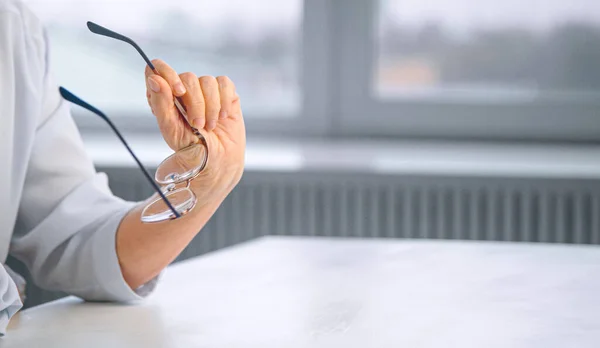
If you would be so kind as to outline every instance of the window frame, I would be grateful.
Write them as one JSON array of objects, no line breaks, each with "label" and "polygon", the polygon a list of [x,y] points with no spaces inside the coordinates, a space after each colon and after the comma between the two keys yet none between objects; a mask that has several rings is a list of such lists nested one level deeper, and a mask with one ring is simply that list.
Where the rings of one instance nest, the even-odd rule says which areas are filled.
[{"label": "window frame", "polygon": [[594,95],[569,98],[554,98],[543,96],[530,100],[513,100],[494,103],[454,102],[427,100],[384,100],[375,98],[374,76],[377,72],[377,24],[380,1],[350,0],[334,0],[337,26],[334,34],[339,46],[336,58],[339,62],[340,107],[337,133],[349,136],[378,136],[467,139],[569,141],[600,141],[600,96]]}]

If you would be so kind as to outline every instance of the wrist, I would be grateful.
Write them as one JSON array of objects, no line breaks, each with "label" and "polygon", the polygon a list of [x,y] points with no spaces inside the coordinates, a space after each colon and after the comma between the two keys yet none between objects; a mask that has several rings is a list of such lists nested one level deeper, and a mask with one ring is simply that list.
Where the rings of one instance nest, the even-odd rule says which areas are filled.
[{"label": "wrist", "polygon": [[224,201],[230,191],[226,189],[217,183],[206,181],[208,180],[202,180],[198,177],[190,182],[189,189],[193,192],[196,197],[197,201],[197,205],[207,205],[216,204],[218,205]]},{"label": "wrist", "polygon": [[189,187],[196,196],[199,203],[206,202],[222,202],[230,193],[240,181],[243,168],[241,170],[237,170],[237,168],[227,167],[220,165],[216,166],[212,166],[210,164],[195,178],[191,181]]}]

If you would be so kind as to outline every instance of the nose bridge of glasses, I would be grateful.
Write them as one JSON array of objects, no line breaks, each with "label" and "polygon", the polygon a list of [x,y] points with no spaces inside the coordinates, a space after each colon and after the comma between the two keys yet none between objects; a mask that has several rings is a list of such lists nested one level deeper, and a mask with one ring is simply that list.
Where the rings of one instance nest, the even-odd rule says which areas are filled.
[{"label": "nose bridge of glasses", "polygon": [[163,194],[167,194],[171,192],[190,187],[190,182],[191,184],[192,179],[188,179],[186,180],[182,180],[180,181],[167,184],[161,187]]},{"label": "nose bridge of glasses", "polygon": [[162,187],[169,187],[172,185],[177,185],[188,182],[192,180],[197,177],[203,168],[201,166],[190,171],[183,173],[172,172],[167,174],[162,177],[158,177],[158,175],[155,175],[155,180],[160,184],[165,185]]},{"label": "nose bridge of glasses", "polygon": [[176,190],[177,186],[175,183],[172,183],[165,186],[161,187],[163,194],[167,194],[172,191]]}]

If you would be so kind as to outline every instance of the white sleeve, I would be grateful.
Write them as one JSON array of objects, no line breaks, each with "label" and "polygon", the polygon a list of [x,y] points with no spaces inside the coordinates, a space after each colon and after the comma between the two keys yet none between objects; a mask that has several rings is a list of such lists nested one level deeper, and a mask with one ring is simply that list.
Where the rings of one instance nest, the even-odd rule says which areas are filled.
[{"label": "white sleeve", "polygon": [[82,140],[71,116],[67,103],[59,96],[58,87],[50,76],[48,66],[47,39],[41,32],[35,40],[44,52],[38,66],[33,66],[31,70],[44,70],[43,77],[39,82],[43,110],[35,132],[34,143],[30,153],[22,198],[20,202],[18,222],[11,243],[10,253],[26,264],[36,284],[47,289],[64,291],[87,300],[104,301],[129,301],[138,300],[152,290],[156,279],[134,291],[124,281],[116,252],[116,232],[121,221],[134,204],[113,196],[109,189],[105,175],[96,173],[92,162],[86,153]]},{"label": "white sleeve", "polygon": [[10,319],[22,306],[22,304],[17,287],[15,283],[3,265],[0,264],[0,336],[4,336],[6,332],[6,328]]}]

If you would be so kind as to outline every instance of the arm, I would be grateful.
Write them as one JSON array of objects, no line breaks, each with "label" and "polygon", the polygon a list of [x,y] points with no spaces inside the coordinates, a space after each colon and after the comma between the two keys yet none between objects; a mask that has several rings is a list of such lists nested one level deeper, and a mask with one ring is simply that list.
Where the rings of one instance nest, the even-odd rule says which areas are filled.
[{"label": "arm", "polygon": [[[41,86],[42,106],[29,159],[17,223],[11,244],[11,253],[27,265],[35,282],[45,288],[63,291],[90,300],[130,301],[138,299],[153,288],[155,278],[179,253],[202,228],[223,200],[240,179],[243,168],[245,133],[239,101],[229,80],[221,77],[221,87],[214,78],[197,79],[190,74],[181,74],[188,89],[183,98],[192,116],[215,121],[219,110],[228,110],[229,116],[219,120],[217,125],[207,121],[204,132],[209,146],[209,165],[194,182],[192,189],[198,197],[199,203],[192,212],[179,220],[155,224],[140,224],[139,216],[144,203],[136,204],[124,201],[110,194],[105,176],[95,172],[93,164],[85,152],[83,144],[65,102],[61,100],[56,86],[48,72],[46,41],[41,32],[32,34],[34,43],[43,47],[39,66],[29,68],[44,72],[36,83]],[[157,92],[151,92],[153,97],[151,103],[164,136],[174,150],[189,145],[190,134],[175,112],[172,103],[172,93],[165,67],[165,79],[153,75],[160,87]],[[205,87],[200,86],[202,80],[210,81]]]},{"label": "arm", "polygon": [[116,249],[120,265],[125,281],[134,289],[146,283],[155,277],[182,252],[200,230],[208,221],[221,203],[222,198],[215,198],[214,200],[204,203],[200,202],[189,214],[177,220],[156,224],[144,224],[139,221],[143,205],[136,206],[124,219],[117,232]]},{"label": "arm", "polygon": [[[187,146],[196,140],[187,125],[180,119],[173,103],[173,91],[183,99],[191,123],[201,129],[206,138],[209,151],[209,160],[206,168],[192,183],[192,189],[198,198],[198,204],[190,213],[177,220],[156,224],[144,224],[140,222],[141,211],[145,204],[139,205],[128,214],[120,225],[117,235],[117,252],[124,278],[132,288],[136,288],[159,274],[161,270],[173,261],[207,222],[228,194],[240,180],[243,169],[245,142],[245,132],[240,103],[233,84],[227,77],[197,77],[190,72],[179,75],[165,63],[159,60],[153,62],[161,76],[154,75],[148,68],[146,74],[148,89],[147,95],[149,103],[157,118],[163,137],[172,149],[177,150]],[[185,90],[177,92],[177,85],[183,85]]]}]

